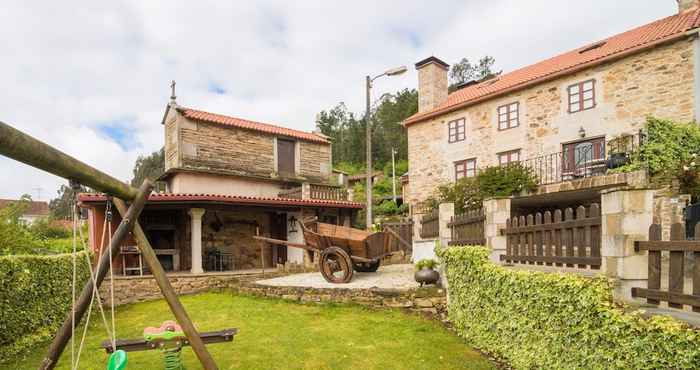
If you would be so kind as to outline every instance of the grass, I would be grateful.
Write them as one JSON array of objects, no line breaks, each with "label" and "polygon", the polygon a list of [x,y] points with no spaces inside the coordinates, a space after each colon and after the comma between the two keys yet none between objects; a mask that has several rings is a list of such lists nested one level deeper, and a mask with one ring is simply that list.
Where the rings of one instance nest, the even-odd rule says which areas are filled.
[{"label": "grass", "polygon": [[[227,293],[207,293],[182,297],[182,301],[199,330],[207,331],[236,327],[240,330],[232,343],[211,344],[208,348],[221,369],[467,369],[494,369],[493,365],[478,353],[466,346],[462,339],[446,330],[437,323],[417,316],[395,311],[375,311],[352,305],[306,305],[278,300],[238,296]],[[162,321],[173,317],[163,300],[123,306],[116,309],[118,338],[140,338],[145,326],[159,326]],[[80,369],[105,369],[107,356],[98,343],[107,338],[98,315],[92,317],[80,364]],[[128,353],[128,369],[163,369],[160,352],[156,351]],[[42,359],[47,345],[33,349],[24,357],[6,365],[2,369],[35,369]],[[201,368],[190,348],[183,349],[183,357],[188,370]],[[70,346],[56,368],[70,369]]]}]

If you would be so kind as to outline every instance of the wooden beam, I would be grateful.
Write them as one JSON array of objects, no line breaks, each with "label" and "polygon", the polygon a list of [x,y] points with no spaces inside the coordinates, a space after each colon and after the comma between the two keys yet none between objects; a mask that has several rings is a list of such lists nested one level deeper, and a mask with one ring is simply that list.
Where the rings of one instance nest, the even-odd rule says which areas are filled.
[{"label": "wooden beam", "polygon": [[81,184],[102,192],[130,201],[136,197],[137,193],[136,189],[74,158],[0,121],[0,154],[61,177],[79,182]]},{"label": "wooden beam", "polygon": [[[123,350],[127,352],[144,351],[159,348],[159,344],[163,341],[147,341],[142,338],[138,339],[130,339],[116,340],[116,350]],[[238,331],[236,328],[230,328],[219,331],[206,332],[200,333],[199,336],[203,343],[208,344],[227,342],[233,341],[234,337]],[[111,340],[104,340],[101,345],[107,353],[111,353],[115,351],[113,350]],[[180,344],[184,346],[190,345],[190,341],[186,339]]]},{"label": "wooden beam", "polygon": [[[190,342],[192,348],[205,370],[216,370],[218,368],[187,313],[178,298],[166,275],[164,270],[138,221],[135,219],[134,226],[133,235],[140,249],[143,258],[149,268],[173,314]],[[126,204],[123,200],[114,198],[113,202],[122,216],[127,212]]]},{"label": "wooden beam", "polygon": [[[95,283],[91,279],[87,282],[75,303],[74,311],[76,326],[81,320],[91,303],[95,285],[99,288],[109,268],[110,263],[110,259],[114,259],[120,251],[120,247],[129,235],[137,220],[145,204],[147,195],[151,193],[152,185],[147,179],[140,188],[132,204],[128,209],[124,208],[123,218],[112,238],[109,248],[105,250],[100,258],[95,274]],[[73,321],[73,313],[71,310],[68,314],[49,347],[45,357],[39,367],[39,369],[46,370],[54,368],[61,354],[72,335]]]}]

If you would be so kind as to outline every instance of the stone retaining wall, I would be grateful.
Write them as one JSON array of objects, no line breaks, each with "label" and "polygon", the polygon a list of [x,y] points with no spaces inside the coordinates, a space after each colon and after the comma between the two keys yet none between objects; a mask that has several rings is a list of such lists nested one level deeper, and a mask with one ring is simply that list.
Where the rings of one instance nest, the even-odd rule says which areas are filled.
[{"label": "stone retaining wall", "polygon": [[445,322],[447,321],[447,303],[445,290],[438,288],[420,288],[408,290],[380,289],[376,288],[368,289],[324,288],[290,287],[283,287],[262,285],[254,282],[244,282],[236,287],[232,287],[233,291],[240,294],[247,294],[262,297],[277,298],[291,301],[304,302],[331,303],[348,303],[357,304],[374,308],[398,308],[420,313]]},{"label": "stone retaining wall", "polygon": [[[202,275],[176,274],[168,276],[170,282],[178,295],[191,294],[212,290],[235,287],[245,282],[254,281],[263,278],[262,274],[207,273]],[[114,297],[115,305],[121,305],[163,298],[161,292],[154,278],[150,276],[120,276],[114,278]],[[107,277],[100,288],[100,295],[105,305],[110,305],[110,281]],[[273,278],[284,274],[274,272],[272,273],[265,273],[264,278]]]},{"label": "stone retaining wall", "polygon": [[[168,276],[170,282],[178,295],[191,294],[214,290],[229,290],[235,293],[301,302],[332,303],[351,303],[376,308],[397,308],[420,313],[443,322],[447,322],[447,304],[445,289],[431,287],[403,290],[373,288],[369,289],[287,287],[268,286],[255,283],[262,278],[267,279],[284,275],[286,273],[274,272],[262,274],[251,274],[211,273],[201,275],[177,274]],[[120,305],[152,300],[161,299],[162,295],[158,286],[152,276],[121,276],[114,279],[114,297],[115,305]],[[105,305],[110,305],[110,282],[107,278],[100,288],[100,295]]]}]

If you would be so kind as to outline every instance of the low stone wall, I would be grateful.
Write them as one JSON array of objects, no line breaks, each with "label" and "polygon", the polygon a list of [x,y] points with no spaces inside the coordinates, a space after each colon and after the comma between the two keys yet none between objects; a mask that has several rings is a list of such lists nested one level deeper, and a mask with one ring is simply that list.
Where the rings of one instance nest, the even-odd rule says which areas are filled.
[{"label": "low stone wall", "polygon": [[238,287],[232,287],[235,293],[252,295],[262,297],[277,298],[291,301],[325,303],[349,303],[362,305],[374,308],[397,308],[417,312],[445,322],[447,321],[447,303],[445,289],[430,287],[407,290],[381,289],[374,288],[368,289],[322,288],[292,287],[280,287],[263,285],[252,282],[243,282]]},{"label": "low stone wall", "polygon": [[[229,273],[207,273],[199,275],[183,274],[168,275],[169,281],[178,295],[187,294],[192,294],[207,291],[235,287],[243,283],[262,279],[263,275],[259,273],[244,274],[227,272]],[[114,280],[114,299],[115,305],[119,305],[152,300],[161,299],[162,295],[160,289],[152,276],[117,276]],[[107,277],[100,288],[100,295],[104,304],[110,305],[110,281]],[[277,272],[269,273],[265,272],[264,278],[271,278],[285,275]]]}]

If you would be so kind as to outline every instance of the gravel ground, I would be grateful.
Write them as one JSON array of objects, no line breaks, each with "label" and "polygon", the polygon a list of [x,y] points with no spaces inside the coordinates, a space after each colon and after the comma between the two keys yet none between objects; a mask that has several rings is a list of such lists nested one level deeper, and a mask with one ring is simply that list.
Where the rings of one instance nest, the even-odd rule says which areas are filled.
[{"label": "gravel ground", "polygon": [[419,284],[415,282],[413,275],[414,271],[412,264],[398,264],[394,265],[381,266],[376,273],[367,273],[355,272],[352,281],[347,284],[334,284],[326,282],[320,272],[295,274],[277,278],[256,281],[259,284],[273,286],[288,286],[318,288],[335,288],[364,289],[373,288],[406,290],[419,287]]}]

